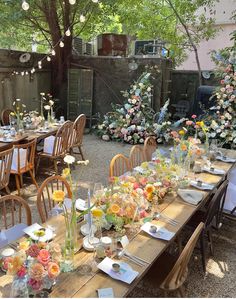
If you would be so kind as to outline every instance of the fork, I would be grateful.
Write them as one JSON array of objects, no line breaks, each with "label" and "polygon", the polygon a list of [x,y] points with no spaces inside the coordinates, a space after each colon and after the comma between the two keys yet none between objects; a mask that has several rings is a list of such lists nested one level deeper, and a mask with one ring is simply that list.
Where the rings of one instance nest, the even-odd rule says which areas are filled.
[{"label": "fork", "polygon": [[154,218],[163,218],[161,219],[165,220],[174,226],[178,225],[178,221],[171,218],[167,216],[160,213],[155,213],[154,216]]}]

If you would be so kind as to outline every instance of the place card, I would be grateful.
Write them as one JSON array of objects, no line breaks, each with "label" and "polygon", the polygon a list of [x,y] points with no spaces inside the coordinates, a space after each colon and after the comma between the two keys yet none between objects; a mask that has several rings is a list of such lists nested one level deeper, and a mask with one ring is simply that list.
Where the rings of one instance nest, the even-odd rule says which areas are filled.
[{"label": "place card", "polygon": [[[156,238],[169,241],[170,240],[172,239],[175,234],[175,233],[168,230],[164,228],[157,225],[153,225],[152,223],[148,222],[146,222],[140,229],[144,231],[153,237]],[[151,226],[155,226],[156,227],[156,231],[154,232],[150,231]]]},{"label": "place card", "polygon": [[[106,257],[102,262],[98,264],[98,268],[103,271],[107,274],[114,279],[122,281],[128,284],[131,284],[135,278],[139,275],[139,272],[133,270],[128,264],[123,262],[119,262],[119,263],[114,261],[108,257]],[[112,266],[115,262],[116,263],[120,265],[120,270],[117,272],[114,271],[112,267]]]},{"label": "place card", "polygon": [[102,288],[104,289],[99,289],[97,290],[98,294],[98,297],[101,298],[114,298],[114,295],[113,288]]}]

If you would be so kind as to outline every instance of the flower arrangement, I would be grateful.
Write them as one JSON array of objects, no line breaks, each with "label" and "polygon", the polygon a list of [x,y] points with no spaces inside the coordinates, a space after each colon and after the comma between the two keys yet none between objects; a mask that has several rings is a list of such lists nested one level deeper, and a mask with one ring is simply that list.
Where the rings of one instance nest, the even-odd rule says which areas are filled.
[{"label": "flower arrangement", "polygon": [[24,114],[27,112],[25,111],[26,105],[21,102],[21,99],[17,99],[13,102],[12,106],[13,104],[14,111],[10,113],[10,117],[12,117],[16,118],[16,121],[17,131],[23,130],[24,129],[23,122]]},{"label": "flower arrangement", "polygon": [[[21,279],[25,279],[29,293],[36,293],[43,289],[50,289],[55,282],[56,279],[60,273],[60,263],[62,256],[61,251],[61,247],[56,243],[31,243],[28,241],[24,241],[19,244],[19,250],[13,257],[9,257],[4,260],[4,268],[8,275],[14,276],[15,282],[13,285],[16,285],[17,280]],[[15,292],[19,291],[16,286]]]},{"label": "flower arrangement", "polygon": [[54,102],[52,98],[52,95],[48,93],[49,94],[46,94],[43,92],[40,93],[41,98],[41,102],[40,100],[41,106],[41,117],[44,117],[43,112],[43,110],[44,108],[47,113],[47,118],[50,123],[54,118],[54,115],[53,110]]},{"label": "flower arrangement", "polygon": [[102,139],[107,141],[110,140],[122,141],[133,144],[141,143],[142,144],[147,136],[153,134],[153,120],[154,112],[151,107],[152,95],[152,91],[153,87],[150,81],[153,71],[158,72],[157,67],[150,68],[147,68],[145,72],[131,86],[129,90],[121,92],[125,100],[123,105],[112,105],[113,112],[107,113],[101,122],[96,128],[97,134],[102,137]]}]

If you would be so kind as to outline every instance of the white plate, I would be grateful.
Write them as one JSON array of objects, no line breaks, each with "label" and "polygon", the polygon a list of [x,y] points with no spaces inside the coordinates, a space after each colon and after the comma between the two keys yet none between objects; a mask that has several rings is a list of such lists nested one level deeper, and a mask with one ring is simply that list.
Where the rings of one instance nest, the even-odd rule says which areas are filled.
[{"label": "white plate", "polygon": [[[89,244],[88,237],[89,236],[87,236],[83,238],[83,248],[86,250],[91,252],[95,250],[95,246],[93,246],[90,242]],[[99,243],[99,239],[95,237],[94,236],[92,243],[93,241],[94,245]]]},{"label": "white plate", "polygon": [[225,174],[225,171],[222,169],[214,168],[214,170],[210,170],[212,169],[209,167],[204,166],[203,170],[207,172],[212,174],[221,175]]},{"label": "white plate", "polygon": [[144,231],[153,237],[156,238],[164,240],[171,240],[175,234],[175,233],[168,230],[164,228],[157,225],[155,225],[158,230],[154,233],[150,232],[150,226],[155,226],[151,223],[150,222],[146,222],[140,229]]},{"label": "white plate", "polygon": [[214,187],[215,186],[207,183],[202,182],[202,186],[198,186],[196,181],[190,181],[190,185],[201,190],[213,190]]},{"label": "white plate", "polygon": [[200,191],[193,190],[189,189],[179,189],[177,192],[178,195],[186,202],[191,204],[196,205],[203,199],[203,193]]},{"label": "white plate", "polygon": [[77,210],[82,211],[84,211],[88,209],[88,207],[86,201],[80,198],[78,200],[77,198],[75,205]]},{"label": "white plate", "polygon": [[37,231],[43,228],[43,227],[36,223],[24,229],[24,232],[28,235],[29,235],[32,240],[37,241],[46,242],[52,240],[55,235],[51,229],[47,228],[45,230],[45,235],[41,237],[36,236],[35,233]]},{"label": "white plate", "polygon": [[236,162],[236,159],[224,156],[217,156],[216,159],[224,162],[231,163],[232,163]]}]

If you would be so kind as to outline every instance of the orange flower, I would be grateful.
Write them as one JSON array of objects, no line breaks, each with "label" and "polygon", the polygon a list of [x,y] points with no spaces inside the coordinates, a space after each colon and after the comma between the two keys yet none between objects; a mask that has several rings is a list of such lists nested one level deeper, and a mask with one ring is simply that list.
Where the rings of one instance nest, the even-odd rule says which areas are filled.
[{"label": "orange flower", "polygon": [[41,281],[43,278],[45,274],[45,271],[43,265],[39,263],[36,263],[32,265],[29,271],[30,278],[31,278],[37,281]]},{"label": "orange flower", "polygon": [[155,191],[155,187],[151,184],[147,184],[145,188],[145,191],[149,194],[154,192]]},{"label": "orange flower", "polygon": [[45,266],[46,265],[49,263],[50,259],[50,255],[49,251],[45,249],[41,249],[39,253],[37,258],[40,263]]},{"label": "orange flower", "polygon": [[48,265],[48,274],[49,278],[53,279],[57,277],[60,273],[60,269],[57,263],[51,262]]},{"label": "orange flower", "polygon": [[20,256],[14,256],[11,262],[9,262],[8,267],[8,274],[10,275],[14,275],[19,271],[22,266],[24,261],[22,259]]},{"label": "orange flower", "polygon": [[54,201],[60,203],[62,203],[64,200],[65,196],[65,192],[61,190],[58,190],[54,191],[52,196]]},{"label": "orange flower", "polygon": [[152,193],[148,193],[147,196],[146,196],[148,201],[151,202],[152,202],[153,198],[153,194]]},{"label": "orange flower", "polygon": [[183,151],[187,151],[187,147],[186,144],[182,144],[181,147],[182,152]]},{"label": "orange flower", "polygon": [[119,205],[115,204],[112,204],[110,208],[111,212],[115,214],[119,213],[120,209]]}]

